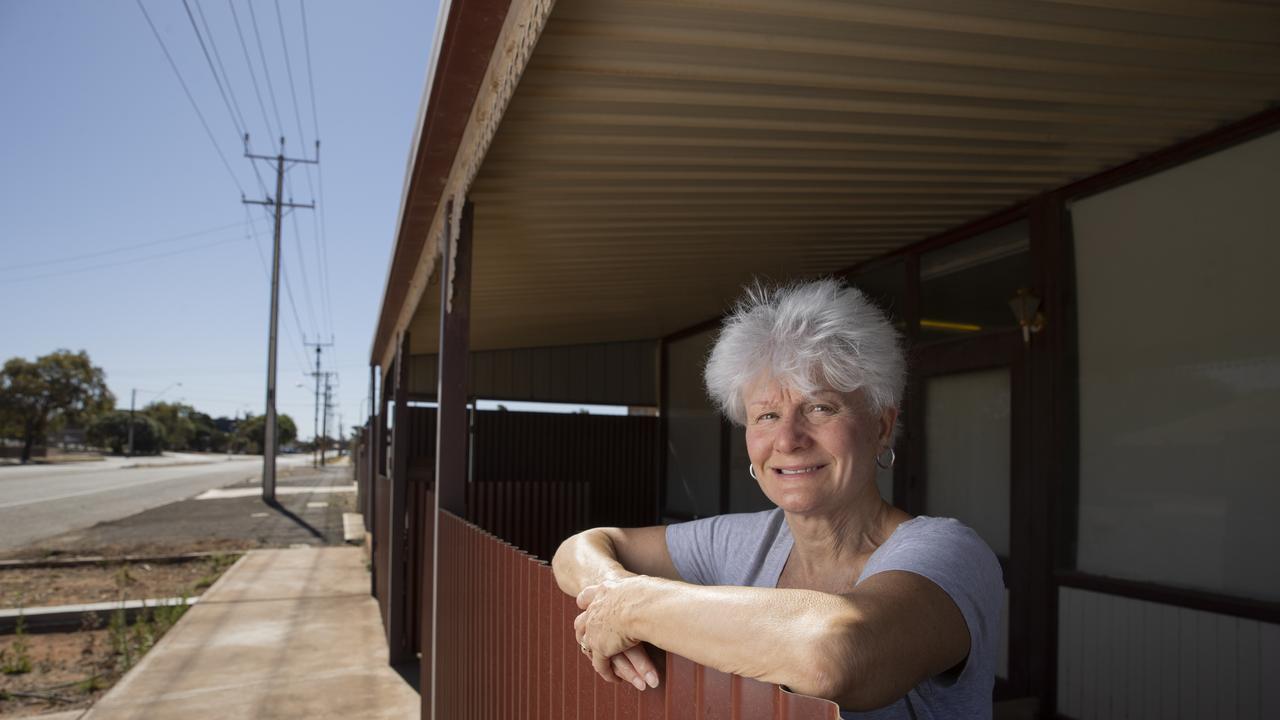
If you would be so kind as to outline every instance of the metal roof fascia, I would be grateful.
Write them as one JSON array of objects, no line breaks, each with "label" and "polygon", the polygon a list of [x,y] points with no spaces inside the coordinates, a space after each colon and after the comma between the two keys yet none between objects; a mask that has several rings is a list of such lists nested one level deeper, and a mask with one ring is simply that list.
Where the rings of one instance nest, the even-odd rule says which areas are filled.
[{"label": "metal roof fascia", "polygon": [[390,286],[406,212],[414,172],[420,153],[424,127],[428,113],[432,90],[435,84],[449,13],[453,5],[453,0],[439,0],[439,5],[433,42],[433,50],[424,82],[424,86],[411,142],[411,151],[406,162],[406,167],[392,250],[389,258],[384,285],[383,300],[371,340],[370,356],[372,364],[378,364],[380,360],[378,344],[378,335],[386,308],[387,296]]}]

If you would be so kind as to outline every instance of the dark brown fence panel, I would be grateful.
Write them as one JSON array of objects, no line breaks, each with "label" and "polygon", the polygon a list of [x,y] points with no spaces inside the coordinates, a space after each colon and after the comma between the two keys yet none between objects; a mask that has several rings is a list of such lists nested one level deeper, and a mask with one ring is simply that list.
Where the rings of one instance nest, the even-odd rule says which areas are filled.
[{"label": "dark brown fence panel", "polygon": [[414,482],[430,482],[434,479],[437,435],[436,428],[436,408],[409,406],[407,416],[407,424],[409,428],[406,434],[408,449],[409,479]]},{"label": "dark brown fence panel", "polygon": [[[641,692],[624,683],[608,683],[598,677],[573,641],[572,623],[578,612],[573,599],[558,591],[549,565],[450,513],[440,513],[440,635],[438,639],[438,718],[542,718],[590,720],[707,720],[718,719],[839,720],[837,705],[827,701],[783,692],[779,687],[721,673],[672,654],[655,658],[664,669],[660,688]],[[430,694],[424,691],[423,717],[430,717]]]},{"label": "dark brown fence panel", "polygon": [[374,542],[373,565],[375,593],[385,629],[388,623],[390,559],[390,510],[391,480],[387,476],[380,474],[374,479],[373,508],[374,527],[373,532]]},{"label": "dark brown fence panel", "polygon": [[406,588],[407,596],[405,606],[405,629],[409,639],[410,652],[414,653],[430,646],[420,644],[425,630],[429,636],[430,616],[419,611],[422,607],[430,608],[431,588],[431,550],[434,530],[430,522],[431,514],[434,510],[434,497],[429,484],[421,482],[408,482],[407,489],[408,551],[405,555],[407,584]]},{"label": "dark brown fence panel", "polygon": [[468,484],[468,516],[474,523],[541,558],[549,559],[563,539],[590,526],[640,526],[653,524],[657,483],[656,448],[658,426],[656,417],[501,412],[479,412],[475,417],[472,481]]},{"label": "dark brown fence panel", "polygon": [[351,446],[351,458],[353,473],[353,479],[356,486],[356,507],[362,516],[365,529],[369,529],[370,521],[367,511],[368,493],[368,470],[366,457],[367,437],[367,431],[362,429],[357,433]]}]

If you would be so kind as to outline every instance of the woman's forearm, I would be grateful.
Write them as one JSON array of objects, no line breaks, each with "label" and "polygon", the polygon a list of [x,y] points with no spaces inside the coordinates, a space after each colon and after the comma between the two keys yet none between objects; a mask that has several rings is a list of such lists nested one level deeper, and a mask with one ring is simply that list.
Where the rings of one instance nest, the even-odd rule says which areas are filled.
[{"label": "woman's forearm", "polygon": [[607,580],[613,580],[634,576],[621,563],[608,528],[595,528],[580,533],[564,541],[555,554],[552,564],[557,583],[562,591],[571,596],[576,596],[587,586],[598,584]]},{"label": "woman's forearm", "polygon": [[857,642],[850,641],[859,626],[859,615],[849,599],[816,591],[764,589],[740,587],[706,587],[648,577],[635,577],[617,586],[626,589],[619,616],[629,635],[718,670],[786,686],[799,693],[833,698],[846,692],[849,678],[858,676]]}]

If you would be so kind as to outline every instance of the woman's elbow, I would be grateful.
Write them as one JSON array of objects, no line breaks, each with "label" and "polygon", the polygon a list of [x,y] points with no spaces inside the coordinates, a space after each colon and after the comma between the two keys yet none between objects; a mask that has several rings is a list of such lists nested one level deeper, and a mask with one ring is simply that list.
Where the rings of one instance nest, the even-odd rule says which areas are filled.
[{"label": "woman's elbow", "polygon": [[569,593],[572,588],[575,562],[574,561],[577,546],[582,541],[582,537],[592,530],[587,530],[569,537],[562,542],[553,556],[551,565],[558,585],[564,592]]},{"label": "woman's elbow", "polygon": [[839,621],[828,624],[812,644],[805,674],[810,688],[798,683],[792,686],[794,690],[813,696],[840,702],[843,706],[850,695],[858,686],[858,679],[864,676],[863,663],[853,629],[848,622]]},{"label": "woman's elbow", "polygon": [[875,644],[864,624],[855,619],[844,619],[828,626],[814,647],[811,671],[814,687],[809,694],[836,702],[845,710],[868,711],[884,707],[906,693],[915,683],[896,677],[891,669],[878,662],[870,650]]}]

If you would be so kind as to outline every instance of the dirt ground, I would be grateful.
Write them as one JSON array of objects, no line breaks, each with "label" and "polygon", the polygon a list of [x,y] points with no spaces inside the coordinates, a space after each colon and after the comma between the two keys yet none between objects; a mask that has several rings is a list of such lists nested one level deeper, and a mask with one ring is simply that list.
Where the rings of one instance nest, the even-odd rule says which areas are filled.
[{"label": "dirt ground", "polygon": [[[32,667],[30,672],[19,674],[0,674],[0,718],[26,717],[56,711],[87,708],[117,680],[121,672],[117,667],[117,658],[110,650],[111,631],[104,629],[71,633],[27,635],[24,640],[30,647],[25,651]],[[4,652],[6,663],[14,656],[15,635],[0,637],[0,652]]]},{"label": "dirt ground", "polygon": [[[54,711],[88,708],[176,622],[186,607],[159,608],[130,624],[110,613],[88,617],[82,630],[68,633],[14,634],[0,636],[0,718],[25,717]],[[7,608],[131,599],[164,598],[201,595],[239,556],[231,553],[177,563],[111,563],[81,567],[13,569],[0,570],[0,597]]]},{"label": "dirt ground", "polygon": [[0,569],[0,606],[9,608],[30,607],[111,601],[123,599],[167,598],[199,595],[227,567],[236,559],[237,555],[229,553],[180,563],[120,563],[54,568]]}]

